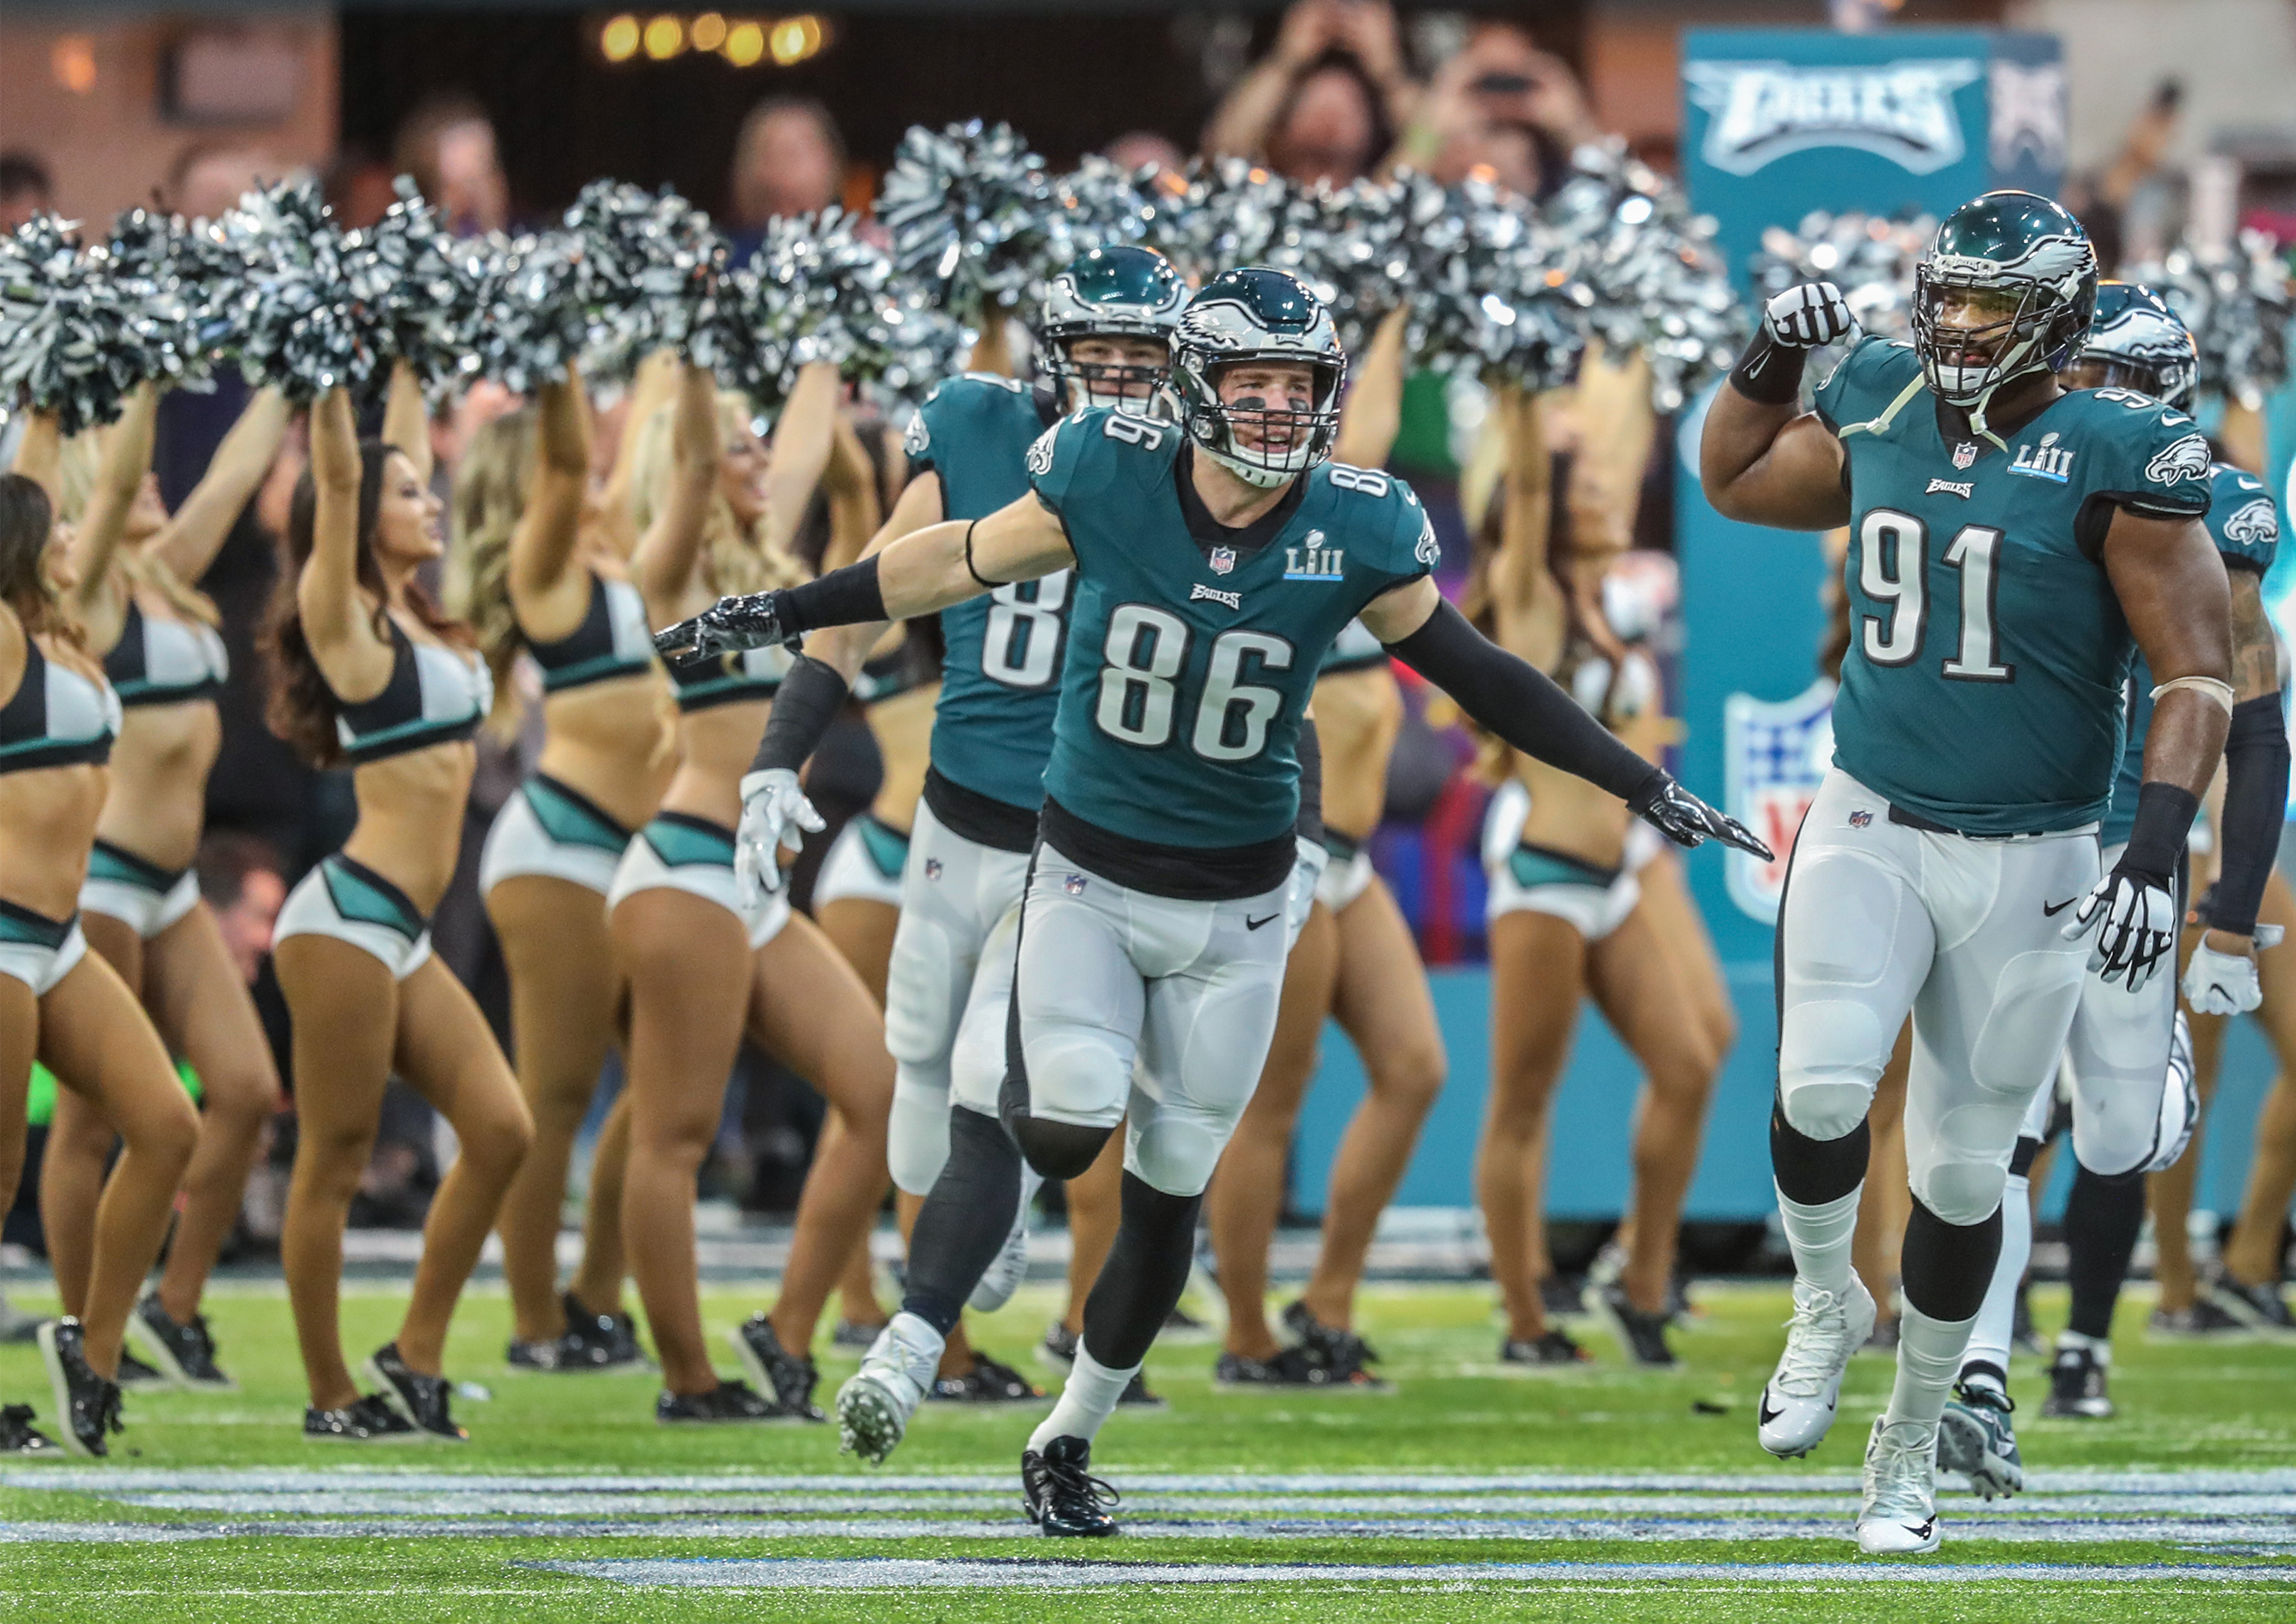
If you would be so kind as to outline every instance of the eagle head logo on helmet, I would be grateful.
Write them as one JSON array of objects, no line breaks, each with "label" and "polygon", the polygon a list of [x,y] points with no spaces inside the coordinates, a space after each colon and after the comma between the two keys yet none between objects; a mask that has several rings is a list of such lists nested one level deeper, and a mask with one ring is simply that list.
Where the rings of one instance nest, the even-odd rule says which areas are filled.
[{"label": "eagle head logo on helmet", "polygon": [[[1328,312],[1306,284],[1288,274],[1264,267],[1226,271],[1201,289],[1184,311],[1174,340],[1174,384],[1185,431],[1195,447],[1249,483],[1267,488],[1281,485],[1328,458],[1336,438],[1347,359]],[[1311,404],[1304,409],[1270,410],[1262,405],[1231,406],[1222,400],[1218,380],[1226,367],[1247,361],[1303,362],[1312,373]],[[1259,445],[1247,444],[1239,428],[1258,431]]]},{"label": "eagle head logo on helmet", "polygon": [[[1105,406],[1128,415],[1170,418],[1174,414],[1168,390],[1170,339],[1189,297],[1185,282],[1163,255],[1135,245],[1096,248],[1078,257],[1047,282],[1039,314],[1038,334],[1044,349],[1044,370],[1065,412]],[[1153,365],[1106,359],[1078,360],[1074,352],[1077,345],[1093,340],[1151,340],[1165,356]]]},{"label": "eagle head logo on helmet", "polygon": [[1997,389],[2032,372],[2059,367],[2088,332],[2097,297],[2097,255],[2080,225],[2057,203],[2029,193],[2000,190],[1976,198],[1948,214],[1915,272],[1912,338],[1929,388],[1939,399],[1966,410],[1976,433],[1989,436],[1983,423],[1988,403]]},{"label": "eagle head logo on helmet", "polygon": [[2152,291],[2139,284],[2109,281],[2099,283],[2094,318],[2074,354],[2062,366],[2062,381],[2067,389],[2119,388],[2136,392],[2181,409],[2188,409],[2197,373],[2197,349],[2191,333],[2177,313]]}]

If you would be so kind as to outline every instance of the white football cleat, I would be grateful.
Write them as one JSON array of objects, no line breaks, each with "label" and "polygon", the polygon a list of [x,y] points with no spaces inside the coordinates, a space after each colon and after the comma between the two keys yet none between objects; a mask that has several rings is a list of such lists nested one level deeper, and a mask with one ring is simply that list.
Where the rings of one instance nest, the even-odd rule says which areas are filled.
[{"label": "white football cleat", "polygon": [[902,1441],[907,1423],[931,1389],[946,1340],[914,1314],[898,1313],[868,1349],[858,1371],[840,1388],[835,1405],[841,1451],[854,1453],[870,1464],[882,1464]]},{"label": "white football cleat", "polygon": [[1875,1418],[1869,1438],[1863,1470],[1863,1497],[1856,1528],[1860,1552],[1868,1554],[1906,1554],[1932,1553],[1941,1545],[1934,1505],[1938,1429],[1933,1425],[1907,1421],[1891,1424],[1882,1416]]},{"label": "white football cleat", "polygon": [[1862,1282],[1853,1273],[1842,1292],[1830,1292],[1798,1279],[1792,1288],[1794,1308],[1786,1346],[1775,1373],[1763,1390],[1758,1408],[1759,1439],[1763,1449],[1784,1459],[1805,1456],[1823,1439],[1835,1417],[1840,1387],[1851,1356],[1868,1340],[1876,1318],[1876,1305]]}]

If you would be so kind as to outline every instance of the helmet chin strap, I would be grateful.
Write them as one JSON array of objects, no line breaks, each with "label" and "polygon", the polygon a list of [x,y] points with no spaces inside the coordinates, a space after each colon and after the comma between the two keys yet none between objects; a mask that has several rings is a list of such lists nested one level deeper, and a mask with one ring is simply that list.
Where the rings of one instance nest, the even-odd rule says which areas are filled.
[{"label": "helmet chin strap", "polygon": [[1973,401],[1964,409],[1972,434],[1993,444],[1997,448],[2006,451],[2005,442],[1988,426],[1987,413],[1993,397],[2003,388],[2034,371],[2046,369],[2034,353],[2038,340],[2028,339],[2018,341],[2026,352],[2021,359],[2032,361],[2033,365],[2019,364],[2015,371],[2005,374],[1980,391]]}]

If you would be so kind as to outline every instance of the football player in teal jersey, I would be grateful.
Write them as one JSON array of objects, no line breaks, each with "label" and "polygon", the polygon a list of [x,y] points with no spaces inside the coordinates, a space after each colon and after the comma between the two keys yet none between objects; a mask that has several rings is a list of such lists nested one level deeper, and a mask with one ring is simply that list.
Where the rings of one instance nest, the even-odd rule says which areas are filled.
[{"label": "football player in teal jersey", "polygon": [[[1547,677],[1480,638],[1433,586],[1434,533],[1414,493],[1389,475],[1328,462],[1346,364],[1327,312],[1302,283],[1281,272],[1250,267],[1216,277],[1188,305],[1172,346],[1179,424],[1095,407],[1047,430],[1028,454],[1030,491],[985,519],[931,526],[807,587],[731,600],[659,636],[663,647],[726,648],[796,637],[815,627],[926,613],[1067,569],[1074,595],[1038,832],[1021,910],[1001,1131],[952,1132],[950,1157],[918,1223],[946,1216],[936,1242],[991,1259],[1011,1225],[1021,1157],[1046,1177],[1071,1177],[1092,1163],[1120,1120],[1128,1123],[1119,1235],[1086,1303],[1083,1335],[1067,1386],[1021,1456],[1029,1515],[1050,1535],[1112,1533],[1103,1487],[1088,1472],[1091,1441],[1136,1373],[1188,1276],[1201,1194],[1263,1064],[1276,1016],[1295,858],[1302,715],[1324,652],[1357,615],[1382,642],[1514,746],[1599,782],[1679,842],[1760,843],[1613,738]],[[923,1258],[914,1257],[904,1313],[944,1335],[963,1305],[918,1290]]]},{"label": "football player in teal jersey", "polygon": [[[2025,1110],[2054,1074],[2088,965],[2112,997],[2136,997],[2175,947],[2177,857],[2222,750],[2234,704],[2227,578],[2207,532],[2209,448],[2184,413],[2127,390],[2065,392],[2054,373],[2086,335],[2096,299],[2095,254],[2079,224],[2046,199],[2007,191],[1981,196],[1948,215],[1917,270],[1912,343],[1861,340],[1801,410],[1800,379],[1809,348],[1849,336],[1853,319],[1830,283],[1783,291],[1713,404],[1702,433],[1702,480],[1726,517],[1801,530],[1851,526],[1844,575],[1854,632],[1834,709],[1835,761],[1800,826],[1779,917],[1780,1079],[1770,1135],[1779,1202],[1798,1271],[1787,1349],[1759,1404],[1759,1440],[1773,1455],[1805,1455],[1831,1426],[1848,1357],[1867,1337],[1875,1309],[1849,1266],[1874,1087],[1908,1014],[1915,1034],[1904,1126],[1913,1202],[1901,1263],[1905,1302],[1896,1386],[1868,1438],[1857,1541],[1869,1553],[1934,1550],[1937,1428],[2001,1247],[2003,1189]],[[2112,799],[2132,637],[2149,662],[2158,698],[2128,841],[2101,880],[2096,831]]]},{"label": "football player in teal jersey", "polygon": [[[2056,1340],[2044,1415],[2100,1418],[2114,1413],[2107,1385],[2112,1313],[2146,1212],[2145,1174],[2172,1166],[2192,1138],[2198,1109],[2190,1046],[2171,978],[2162,974],[2133,993],[2085,981],[2067,1046],[2075,1175],[2064,1217],[2071,1300],[2068,1329]],[[2279,934],[2256,919],[2278,845],[2290,773],[2275,638],[2260,591],[2276,549],[2278,518],[2259,480],[2218,463],[2207,474],[2211,500],[2205,524],[2230,579],[2234,704],[2226,745],[2220,876],[2203,907],[2209,924],[2184,978],[2186,996],[2202,1013],[2243,1013],[2261,1003],[2254,954]],[[2015,1292],[2032,1248],[2027,1171],[2053,1128],[2054,1089],[2038,1091],[2017,1140],[2003,1202],[2004,1243],[1953,1397],[1940,1419],[1939,1461],[1988,1498],[2021,1488],[2022,1473],[2005,1387]],[[2128,394],[2188,410],[2196,371],[2195,344],[2165,302],[2141,286],[2103,283],[2090,331],[2060,376],[2064,387]],[[2127,740],[2101,838],[2106,864],[2115,863],[2133,833],[2152,708],[2151,675],[2140,655],[2128,679]]]},{"label": "football player in teal jersey", "polygon": [[[946,646],[922,795],[901,874],[899,914],[886,974],[887,1035],[898,1071],[888,1139],[890,1170],[908,1213],[932,1191],[948,1153],[954,1100],[959,1133],[995,1122],[1013,956],[1009,923],[1002,951],[988,951],[1002,921],[1017,913],[1044,792],[1071,580],[1065,570],[949,607],[939,618]],[[969,373],[939,384],[906,433],[909,481],[868,554],[935,522],[980,520],[1027,494],[1029,447],[1066,413],[1097,405],[1122,414],[1168,417],[1169,336],[1187,299],[1186,286],[1162,255],[1123,245],[1087,252],[1048,283],[1038,324],[1046,378],[1035,387],[994,373]],[[779,700],[787,738],[803,726],[805,754],[845,700],[883,627],[855,625],[819,633]],[[868,1367],[894,1375],[922,1367],[927,1391],[1034,1395],[1016,1373],[931,1334],[928,1360],[922,1322],[896,1319]],[[775,843],[791,824],[816,828],[792,769],[763,767],[747,778],[740,865],[763,888],[780,885]],[[981,1277],[943,1284],[946,1294],[992,1311],[1007,1300],[1026,1270],[1024,1214],[1037,1181],[1028,1176],[1003,1250]],[[925,1226],[922,1266],[933,1274],[936,1224]],[[898,1431],[857,1446],[879,1456],[898,1439]],[[979,1033],[961,1042],[968,1011]]]}]

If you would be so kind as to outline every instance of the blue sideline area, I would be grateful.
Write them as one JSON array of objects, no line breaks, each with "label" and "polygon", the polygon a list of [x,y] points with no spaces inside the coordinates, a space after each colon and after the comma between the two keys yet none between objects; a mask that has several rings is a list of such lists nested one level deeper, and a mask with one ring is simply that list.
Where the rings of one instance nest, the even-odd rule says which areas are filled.
[{"label": "blue sideline area", "polygon": [[[1730,966],[1742,1036],[1718,1084],[1700,1169],[1688,1202],[1687,1216],[1705,1219],[1759,1219],[1774,1210],[1767,1136],[1776,1038],[1768,964]],[[1628,1136],[1640,1072],[1595,1010],[1583,1013],[1574,1054],[1557,1101],[1546,1210],[1562,1218],[1613,1217],[1621,1212],[1628,1185]],[[1450,1062],[1449,1075],[1398,1196],[1398,1205],[1457,1208],[1473,1205],[1473,1166],[1489,1071],[1488,971],[1477,966],[1431,972],[1435,1003]],[[2196,1207],[2225,1213],[2236,1210],[2250,1156],[2251,1129],[2275,1068],[2270,1053],[2252,1022],[2242,1019],[2228,1039],[2219,1088],[2209,1114]],[[1341,1135],[1365,1087],[1363,1068],[1343,1033],[1327,1028],[1318,1076],[1303,1106],[1295,1152],[1297,1209],[1314,1213],[1324,1207],[1328,1173]],[[2060,1212],[2070,1174],[2070,1157],[2060,1156],[2044,1206],[2045,1218]]]}]

